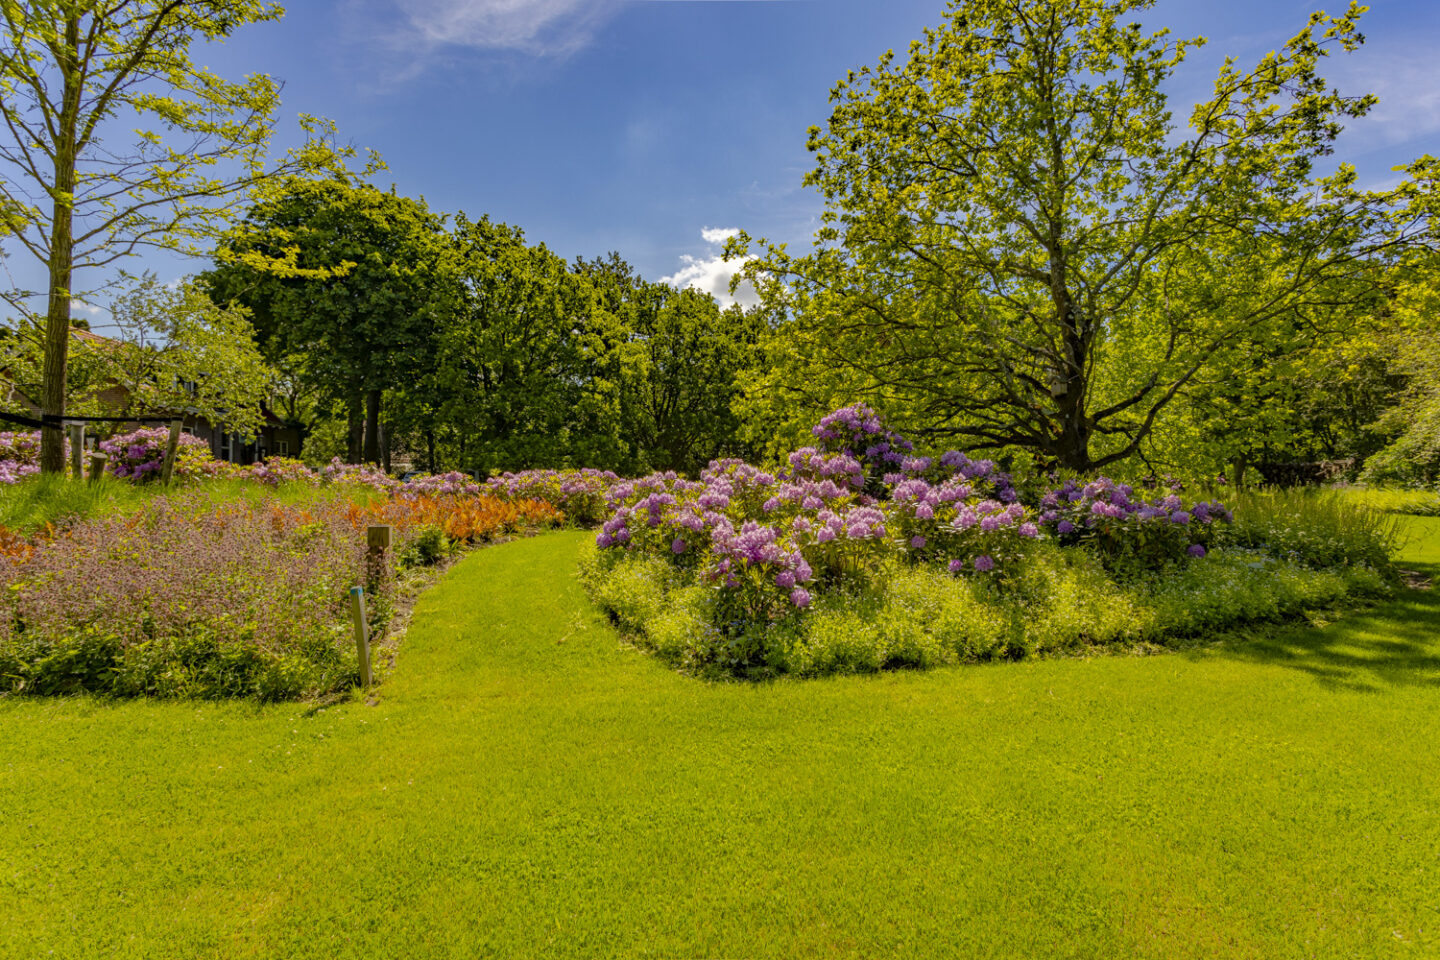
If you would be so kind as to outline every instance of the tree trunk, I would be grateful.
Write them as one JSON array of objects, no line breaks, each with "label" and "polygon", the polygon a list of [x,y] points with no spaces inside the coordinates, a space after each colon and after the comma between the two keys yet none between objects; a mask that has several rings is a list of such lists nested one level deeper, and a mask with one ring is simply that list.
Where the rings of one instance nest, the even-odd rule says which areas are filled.
[{"label": "tree trunk", "polygon": [[[70,320],[70,289],[71,277],[69,223],[68,209],[62,216],[58,203],[55,212],[56,224],[51,236],[56,252],[52,254],[49,274],[50,292],[45,331],[45,346],[43,364],[41,410],[46,416],[63,417],[66,409],[67,375]],[[43,473],[61,473],[64,469],[64,437],[59,423],[47,421],[42,427],[40,465]],[[63,228],[59,222],[62,218],[65,222]]]},{"label": "tree trunk", "polygon": [[1090,472],[1093,466],[1088,449],[1089,432],[1085,422],[1084,410],[1078,406],[1071,409],[1062,409],[1061,433],[1057,444],[1056,455],[1062,467],[1082,474]]},{"label": "tree trunk", "polygon": [[363,399],[357,394],[350,399],[347,412],[347,445],[346,462],[353,464],[361,462],[363,427]]},{"label": "tree trunk", "polygon": [[[64,417],[66,406],[68,354],[70,333],[74,238],[73,233],[73,194],[75,185],[77,129],[82,86],[77,63],[61,63],[64,80],[62,107],[55,144],[54,166],[55,176],[48,272],[49,290],[42,375],[41,412],[49,417]],[[40,465],[43,473],[63,473],[65,467],[64,438],[59,422],[48,422],[42,427]],[[64,48],[68,53],[77,50],[79,45],[79,17],[72,15],[66,21]]]},{"label": "tree trunk", "polygon": [[388,473],[392,470],[392,465],[391,429],[389,423],[382,423],[380,426],[380,441],[383,469]]},{"label": "tree trunk", "polygon": [[1233,463],[1233,485],[1236,490],[1244,490],[1245,479],[1249,464],[1248,457],[1241,455],[1236,457]]},{"label": "tree trunk", "polygon": [[1093,467],[1088,448],[1092,428],[1086,410],[1088,342],[1078,329],[1074,310],[1066,296],[1061,302],[1067,321],[1063,340],[1065,353],[1061,369],[1053,371],[1051,391],[1056,408],[1057,428],[1053,452],[1062,467],[1081,473],[1088,473]]},{"label": "tree trunk", "polygon": [[437,472],[435,446],[435,439],[433,430],[427,429],[425,432],[425,438],[427,450],[427,471],[433,474]]},{"label": "tree trunk", "polygon": [[368,464],[378,464],[380,460],[379,437],[379,415],[381,403],[381,390],[373,389],[366,392],[365,427],[362,460]]}]

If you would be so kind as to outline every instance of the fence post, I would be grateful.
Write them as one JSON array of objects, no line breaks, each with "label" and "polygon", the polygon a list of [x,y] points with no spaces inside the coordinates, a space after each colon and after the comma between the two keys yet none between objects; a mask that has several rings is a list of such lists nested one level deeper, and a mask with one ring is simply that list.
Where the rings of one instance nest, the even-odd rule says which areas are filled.
[{"label": "fence post", "polygon": [[367,549],[365,570],[366,588],[373,593],[377,592],[386,577],[388,551],[391,545],[393,529],[391,525],[370,525],[367,529]]},{"label": "fence post", "polygon": [[163,463],[161,480],[163,484],[168,485],[171,481],[177,454],[182,425],[182,420],[177,419],[170,421],[165,457]]},{"label": "fence post", "polygon": [[89,481],[94,482],[99,480],[109,456],[100,452],[92,452],[89,457]]},{"label": "fence post", "polygon": [[71,450],[71,466],[74,479],[79,480],[84,479],[84,468],[83,463],[85,427],[83,423],[70,423],[68,428]]},{"label": "fence post", "polygon": [[350,589],[352,611],[358,660],[362,684],[367,691],[372,686],[372,676],[369,641],[369,633],[364,600],[364,588],[357,586]]}]

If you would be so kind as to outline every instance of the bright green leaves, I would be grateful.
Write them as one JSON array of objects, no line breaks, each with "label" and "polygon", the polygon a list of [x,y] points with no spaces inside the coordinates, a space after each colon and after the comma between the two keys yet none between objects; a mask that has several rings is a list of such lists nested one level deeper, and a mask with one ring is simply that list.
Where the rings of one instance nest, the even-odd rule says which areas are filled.
[{"label": "bright green leaves", "polygon": [[1194,109],[1188,131],[1175,124],[1163,85],[1192,48],[1204,42],[1141,31],[1132,18],[1153,5],[1145,0],[953,0],[941,27],[927,31],[902,63],[889,55],[834,87],[830,122],[808,135],[816,166],[805,178],[827,201],[815,252],[798,258],[773,247],[749,267],[773,314],[787,319],[775,336],[804,346],[774,348],[788,360],[765,373],[771,388],[809,401],[820,383],[843,385],[913,421],[912,431],[962,438],[974,446],[1020,448],[1080,470],[1135,455],[1171,403],[1205,378],[1221,377],[1242,344],[1300,352],[1347,329],[1355,315],[1382,302],[1376,266],[1415,237],[1394,219],[1394,196],[1356,190],[1351,169],[1318,179],[1312,171],[1346,121],[1364,114],[1374,99],[1332,91],[1317,72],[1322,56],[1358,46],[1358,6],[1339,17],[1316,16],[1291,42],[1248,72],[1227,61],[1211,101]]},{"label": "bright green leaves", "polygon": [[[228,233],[216,256],[217,267],[201,279],[217,303],[239,302],[252,312],[262,348],[273,360],[297,364],[299,372],[337,402],[360,408],[362,395],[385,391],[414,381],[433,366],[436,314],[443,285],[446,242],[443,217],[432,213],[420,202],[346,179],[304,180],[295,177],[263,191],[245,219]],[[378,400],[370,420],[380,415]]]},{"label": "bright green leaves", "polygon": [[275,377],[257,349],[253,327],[243,308],[221,308],[189,282],[177,287],[162,285],[152,276],[147,276],[114,302],[113,317],[123,336],[114,346],[99,351],[106,359],[106,378],[125,386],[129,404],[126,414],[140,415],[183,410],[225,427],[226,431],[254,437],[262,423],[262,405],[270,396]]},{"label": "bright green leaves", "polygon": [[[32,256],[49,276],[45,291],[10,289],[1,294],[22,317],[45,316],[46,375],[39,400],[47,414],[65,412],[70,292],[76,289],[74,274],[111,267],[146,246],[196,253],[206,247],[250,190],[269,178],[336,169],[351,152],[333,147],[332,127],[305,117],[306,144],[274,164],[267,153],[280,85],[264,74],[229,82],[194,62],[189,52],[195,38],[219,41],[244,24],[276,20],[283,9],[265,0],[130,0],[104,4],[82,0],[0,0],[0,239]],[[42,465],[51,472],[62,468],[60,432],[44,430]]]}]

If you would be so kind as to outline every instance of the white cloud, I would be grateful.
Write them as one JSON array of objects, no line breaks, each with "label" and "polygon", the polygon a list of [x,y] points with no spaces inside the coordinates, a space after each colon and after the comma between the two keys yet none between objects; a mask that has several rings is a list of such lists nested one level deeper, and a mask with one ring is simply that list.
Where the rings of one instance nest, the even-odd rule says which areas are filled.
[{"label": "white cloud", "polygon": [[[632,0],[340,0],[347,31],[360,34],[410,61],[402,74],[411,76],[425,69],[426,56],[449,50],[513,51],[542,56],[566,56],[590,44],[599,30]],[[644,0],[648,2],[707,2],[703,0]],[[747,0],[751,2],[790,2],[786,0]]]},{"label": "white cloud", "polygon": [[449,49],[515,51],[544,56],[564,56],[587,45],[598,29],[621,7],[621,0],[351,0],[349,17],[366,21],[384,45],[413,56]]},{"label": "white cloud", "polygon": [[735,228],[704,228],[701,232],[702,237],[708,244],[723,244],[730,239],[739,235],[740,230]]},{"label": "white cloud", "polygon": [[70,306],[72,315],[76,312],[88,313],[92,316],[99,316],[107,312],[104,308],[83,302],[77,299],[72,298]]},{"label": "white cloud", "polygon": [[673,275],[661,278],[661,282],[680,288],[690,287],[712,294],[725,308],[737,302],[747,308],[758,304],[759,298],[752,285],[747,282],[740,284],[732,295],[729,286],[733,277],[752,256],[726,261],[722,250],[725,241],[739,234],[740,230],[731,228],[704,228],[701,232],[702,239],[714,249],[709,256],[681,255],[682,267]]}]

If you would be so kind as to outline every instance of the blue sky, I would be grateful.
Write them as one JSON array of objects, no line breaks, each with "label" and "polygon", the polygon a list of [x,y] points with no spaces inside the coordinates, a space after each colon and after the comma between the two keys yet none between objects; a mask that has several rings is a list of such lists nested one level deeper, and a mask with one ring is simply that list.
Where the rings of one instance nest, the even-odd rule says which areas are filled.
[{"label": "blue sky", "polygon": [[[713,239],[732,227],[803,246],[814,228],[821,204],[799,184],[810,163],[804,146],[806,128],[825,121],[829,88],[849,69],[872,63],[889,48],[900,50],[941,18],[944,0],[292,0],[283,22],[247,27],[224,45],[196,49],[196,58],[227,76],[263,71],[285,80],[284,112],[321,114],[337,122],[343,139],[378,151],[390,167],[376,179],[444,210],[508,221],[567,258],[618,251],[647,277],[718,286],[725,278]],[[1390,166],[1440,150],[1440,0],[1377,0],[1362,22],[1369,42],[1357,55],[1332,59],[1327,74],[1344,89],[1371,90],[1383,98],[1375,114],[1347,133],[1341,152],[1370,184],[1390,181]],[[1298,31],[1319,0],[1160,0],[1145,23],[1211,39],[1173,84],[1178,117],[1201,97],[1226,53],[1251,63]],[[148,264],[168,279],[204,265],[155,259]],[[287,121],[277,146],[295,134]]]}]

